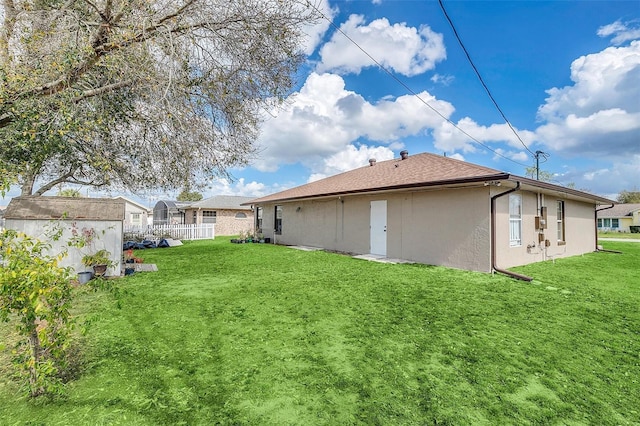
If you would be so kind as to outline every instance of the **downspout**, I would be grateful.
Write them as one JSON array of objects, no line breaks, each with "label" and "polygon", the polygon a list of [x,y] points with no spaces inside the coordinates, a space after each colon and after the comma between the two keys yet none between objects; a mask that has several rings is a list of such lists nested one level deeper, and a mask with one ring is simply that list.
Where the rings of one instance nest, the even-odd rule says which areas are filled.
[{"label": "downspout", "polygon": [[503,269],[499,268],[496,263],[496,199],[516,191],[520,189],[520,182],[516,181],[516,187],[491,197],[491,258],[492,270],[509,276],[516,279],[528,282],[532,282],[533,278]]},{"label": "downspout", "polygon": [[[598,212],[601,211],[613,208],[616,205],[612,203],[609,207],[605,207],[600,209],[595,209],[594,214],[594,219],[595,217],[594,223],[596,240],[595,238],[595,251],[609,251],[607,250],[602,250],[598,248],[598,239],[597,235],[598,231],[597,222],[598,216]],[[619,253],[621,252],[616,252]]]}]

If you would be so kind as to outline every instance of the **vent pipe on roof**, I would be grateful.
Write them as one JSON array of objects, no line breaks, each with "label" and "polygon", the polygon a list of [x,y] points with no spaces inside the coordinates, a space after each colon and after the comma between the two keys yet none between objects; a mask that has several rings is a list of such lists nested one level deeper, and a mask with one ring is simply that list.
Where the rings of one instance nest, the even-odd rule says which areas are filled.
[{"label": "vent pipe on roof", "polygon": [[374,166],[376,163],[376,159],[374,158],[370,158],[369,161],[370,166]]},{"label": "vent pipe on roof", "polygon": [[404,160],[408,158],[408,154],[409,154],[407,150],[404,150],[400,152],[401,159]]}]

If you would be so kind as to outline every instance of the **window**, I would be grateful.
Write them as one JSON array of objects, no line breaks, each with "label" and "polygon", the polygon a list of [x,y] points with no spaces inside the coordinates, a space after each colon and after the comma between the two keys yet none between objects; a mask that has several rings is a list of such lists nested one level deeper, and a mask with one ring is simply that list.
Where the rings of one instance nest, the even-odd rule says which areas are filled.
[{"label": "window", "polygon": [[235,218],[238,219],[246,219],[247,217],[247,215],[243,212],[238,212],[237,214],[236,212]]},{"label": "window", "polygon": [[597,218],[597,226],[598,228],[602,228],[603,226],[603,219],[599,218],[598,220]]},{"label": "window", "polygon": [[565,212],[564,201],[557,201],[557,239],[560,243],[565,241]]},{"label": "window", "polygon": [[256,210],[256,219],[255,228],[260,234],[262,231],[262,224],[263,208],[261,207],[257,207]]},{"label": "window", "polygon": [[278,205],[279,206],[275,206],[275,213],[274,217],[275,217],[274,225],[274,229],[276,234],[281,234],[282,232],[282,206]]},{"label": "window", "polygon": [[614,228],[619,228],[619,220],[618,218],[614,218],[612,219],[611,220],[611,227]]},{"label": "window", "polygon": [[134,225],[139,226],[142,224],[141,221],[141,213],[131,213],[131,224]]},{"label": "window", "polygon": [[215,211],[209,211],[205,210],[202,212],[203,220],[202,218],[202,223],[216,223],[217,212]]},{"label": "window", "polygon": [[512,247],[521,246],[522,242],[522,200],[521,195],[511,194],[509,197],[509,205],[510,227],[510,246]]},{"label": "window", "polygon": [[195,209],[193,212],[192,219],[192,223],[195,224],[197,223],[197,212]]}]

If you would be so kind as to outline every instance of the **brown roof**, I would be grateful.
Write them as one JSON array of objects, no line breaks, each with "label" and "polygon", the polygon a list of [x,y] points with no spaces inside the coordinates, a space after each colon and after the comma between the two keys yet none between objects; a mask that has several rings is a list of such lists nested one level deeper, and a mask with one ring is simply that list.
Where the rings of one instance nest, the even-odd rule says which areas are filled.
[{"label": "brown roof", "polygon": [[608,199],[555,185],[509,174],[498,170],[430,153],[422,153],[409,156],[404,159],[396,159],[379,162],[372,166],[366,166],[253,200],[244,204],[257,204],[278,201],[289,201],[301,199],[382,191],[478,182],[511,180],[521,182],[523,187],[541,189],[550,192],[557,192],[599,204],[614,203]]},{"label": "brown roof", "polygon": [[322,196],[336,195],[415,187],[440,185],[449,183],[481,181],[496,179],[506,179],[509,175],[497,170],[450,158],[428,153],[409,156],[405,159],[396,159],[378,162],[371,166],[366,166],[264,197],[252,200],[252,204],[274,201],[280,201]]},{"label": "brown roof", "polygon": [[619,218],[628,216],[632,216],[634,211],[640,210],[640,203],[628,203],[626,204],[616,204],[613,208],[604,210],[598,212],[598,218]]},{"label": "brown roof", "polygon": [[59,219],[80,220],[94,220],[115,221],[124,220],[125,202],[124,200],[89,198],[62,197],[26,196],[13,198],[5,212],[4,219],[36,219],[55,220]]}]

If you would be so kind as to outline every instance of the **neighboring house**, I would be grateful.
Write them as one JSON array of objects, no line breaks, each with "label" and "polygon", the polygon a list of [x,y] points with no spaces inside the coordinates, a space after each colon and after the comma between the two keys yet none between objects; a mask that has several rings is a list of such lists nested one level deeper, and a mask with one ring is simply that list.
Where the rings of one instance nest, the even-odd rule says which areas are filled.
[{"label": "neighboring house", "polygon": [[185,223],[185,218],[183,208],[189,206],[190,202],[184,202],[165,200],[160,200],[155,205],[153,209],[153,225],[160,225],[183,224]]},{"label": "neighboring house", "polygon": [[125,214],[124,225],[127,226],[139,226],[137,227],[146,226],[149,224],[149,218],[153,216],[153,211],[145,206],[141,204],[122,196],[118,196],[113,199],[123,200],[125,203]]},{"label": "neighboring house", "polygon": [[344,252],[376,255],[469,270],[507,272],[503,269],[553,258],[577,255],[596,250],[596,208],[613,204],[610,200],[583,192],[518,176],[462,161],[427,153],[410,156],[403,150],[401,159],[378,162],[370,159],[370,165],[251,201],[256,213],[256,228],[279,244],[313,246]]},{"label": "neighboring house", "polygon": [[212,197],[199,201],[193,202],[189,205],[182,208],[186,224],[215,223],[215,235],[237,235],[243,232],[252,232],[254,223],[254,215],[251,206],[241,205],[250,201],[254,197],[229,196],[222,195]]},{"label": "neighboring house", "polygon": [[640,226],[640,203],[630,203],[628,204],[616,204],[613,208],[601,210],[598,214],[598,218],[597,222],[598,230],[607,231],[630,232],[630,226]]},{"label": "neighboring house", "polygon": [[[54,255],[66,250],[69,254],[60,262],[60,266],[70,266],[78,272],[88,270],[80,261],[85,254],[91,254],[101,249],[108,250],[115,265],[107,271],[107,275],[120,275],[122,263],[123,227],[125,204],[124,200],[69,197],[26,196],[13,198],[5,212],[6,229],[15,229],[35,238],[49,241],[52,247],[49,253]],[[81,248],[69,247],[67,243],[71,240],[73,232],[83,232],[83,230],[93,230],[96,236],[92,244]],[[62,230],[61,238],[54,240],[48,232],[57,227]]]}]

